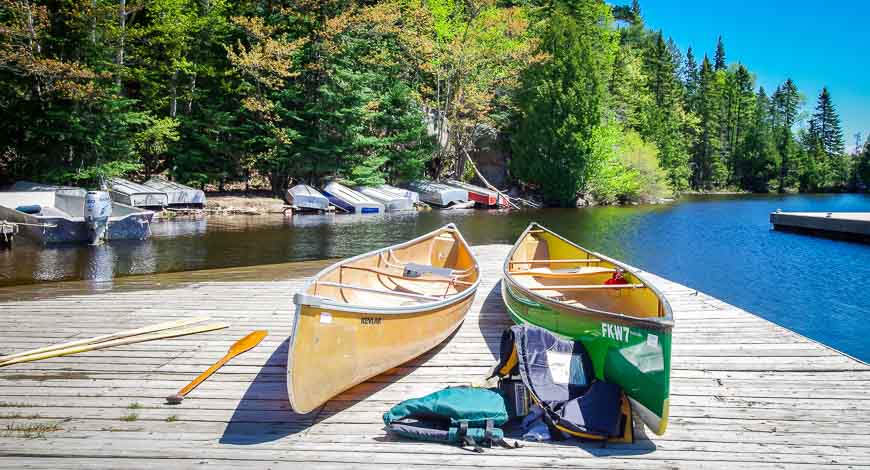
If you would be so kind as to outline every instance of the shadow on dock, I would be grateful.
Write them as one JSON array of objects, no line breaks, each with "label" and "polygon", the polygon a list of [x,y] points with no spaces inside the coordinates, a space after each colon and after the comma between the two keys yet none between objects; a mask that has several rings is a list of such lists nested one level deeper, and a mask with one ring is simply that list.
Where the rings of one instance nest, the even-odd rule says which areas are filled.
[{"label": "shadow on dock", "polygon": [[283,373],[275,375],[274,368],[279,367],[285,368],[289,344],[289,337],[275,349],[260,371],[251,383],[233,413],[219,441],[224,444],[249,445],[271,442],[303,431],[312,425],[319,410],[303,415],[295,413],[291,410],[287,398],[286,378]]},{"label": "shadow on dock", "polygon": [[[457,333],[455,332],[427,353],[343,392],[312,412],[305,414],[294,413],[289,405],[285,374],[273,372],[276,367],[286,369],[289,344],[289,338],[282,342],[272,353],[261,370],[253,380],[234,411],[219,441],[223,444],[246,445],[260,444],[279,440],[285,437],[303,432],[367,399],[422,367],[446,347]],[[385,405],[384,412],[390,406]]]},{"label": "shadow on dock", "polygon": [[500,340],[502,331],[513,325],[513,322],[508,314],[501,295],[502,282],[500,279],[486,295],[486,297],[480,309],[478,316],[478,326],[486,345],[490,352],[494,357],[492,365],[495,366],[500,356]]}]

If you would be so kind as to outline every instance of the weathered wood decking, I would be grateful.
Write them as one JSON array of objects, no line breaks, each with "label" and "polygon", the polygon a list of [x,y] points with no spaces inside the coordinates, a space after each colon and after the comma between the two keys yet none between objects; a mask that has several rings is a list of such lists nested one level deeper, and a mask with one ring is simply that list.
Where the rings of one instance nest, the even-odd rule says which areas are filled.
[{"label": "weathered wood decking", "polygon": [[[58,291],[36,300],[14,300],[14,292],[0,289],[0,352],[11,352],[204,312],[234,325],[228,330],[185,338],[133,345],[0,369],[0,468],[188,468],[388,468],[418,466],[442,468],[500,467],[505,468],[704,468],[870,467],[870,367],[716,299],[660,278],[653,278],[668,297],[675,311],[671,423],[665,437],[639,431],[636,444],[607,446],[572,442],[529,444],[518,450],[493,449],[479,455],[450,446],[402,441],[388,437],[382,429],[381,414],[397,401],[482,378],[493,364],[502,328],[508,325],[497,284],[507,246],[476,247],[485,279],[466,321],[456,335],[430,353],[344,393],[310,416],[296,416],[288,410],[284,373],[292,294],[303,280],[255,282],[192,279],[192,285],[166,289],[137,290],[119,289],[82,296]],[[198,388],[179,406],[164,405],[164,399],[221,356],[234,340],[256,328],[267,328],[271,334],[259,347],[239,357]]]}]

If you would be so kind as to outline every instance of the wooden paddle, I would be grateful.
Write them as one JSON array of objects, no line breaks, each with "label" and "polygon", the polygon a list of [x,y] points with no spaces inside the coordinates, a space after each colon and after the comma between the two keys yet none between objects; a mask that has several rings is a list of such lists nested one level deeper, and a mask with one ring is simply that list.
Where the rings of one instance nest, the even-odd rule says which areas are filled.
[{"label": "wooden paddle", "polygon": [[235,357],[253,348],[261,342],[267,336],[267,331],[263,330],[257,330],[244,337],[233,344],[226,355],[224,356],[208,369],[180,390],[177,394],[171,395],[166,399],[168,404],[180,404],[185,396],[199,385],[230,360]]},{"label": "wooden paddle", "polygon": [[27,356],[85,345],[94,344],[126,338],[190,325],[203,322],[209,320],[208,316],[186,319],[169,321],[139,328],[75,341],[52,345],[6,356],[0,356],[0,363]]},{"label": "wooden paddle", "polygon": [[20,357],[13,359],[0,362],[0,367],[4,367],[9,365],[63,356],[112,347],[143,342],[189,335],[226,328],[230,325],[226,323],[217,323],[191,327],[184,329],[175,329],[148,334],[140,335],[109,341],[93,344],[89,344],[61,349]]}]

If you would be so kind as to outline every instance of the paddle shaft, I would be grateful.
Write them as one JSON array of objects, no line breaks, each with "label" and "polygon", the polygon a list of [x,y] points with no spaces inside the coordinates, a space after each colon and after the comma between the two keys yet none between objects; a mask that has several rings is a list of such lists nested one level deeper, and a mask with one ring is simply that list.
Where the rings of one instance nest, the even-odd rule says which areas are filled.
[{"label": "paddle shaft", "polygon": [[137,336],[94,344],[84,345],[46,352],[17,358],[0,362],[0,367],[21,363],[56,357],[64,356],[84,352],[118,346],[143,342],[189,335],[221,329],[227,328],[230,324],[222,323],[216,323],[182,329],[172,330]]},{"label": "paddle shaft", "polygon": [[226,355],[201,374],[178,392],[177,396],[184,397],[191,391],[204,381],[235,356],[231,353],[227,353]]},{"label": "paddle shaft", "polygon": [[180,390],[177,394],[167,397],[167,402],[171,404],[179,404],[187,394],[208,378],[230,360],[235,357],[249,350],[258,345],[267,334],[265,330],[257,330],[238,340],[231,346],[226,354],[209,368]]},{"label": "paddle shaft", "polygon": [[105,342],[160,331],[186,326],[202,322],[210,318],[205,316],[182,320],[177,320],[160,323],[153,325],[85,339],[65,343],[57,344],[5,356],[0,356],[0,363],[27,356],[85,345]]}]

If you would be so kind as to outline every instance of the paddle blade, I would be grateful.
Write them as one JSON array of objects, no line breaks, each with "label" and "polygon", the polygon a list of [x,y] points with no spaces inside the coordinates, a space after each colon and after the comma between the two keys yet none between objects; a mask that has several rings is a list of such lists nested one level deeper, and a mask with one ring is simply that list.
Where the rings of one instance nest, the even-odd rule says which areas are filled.
[{"label": "paddle blade", "polygon": [[230,347],[228,354],[231,357],[245,352],[251,349],[257,345],[267,336],[268,332],[264,330],[257,330],[240,339]]}]

